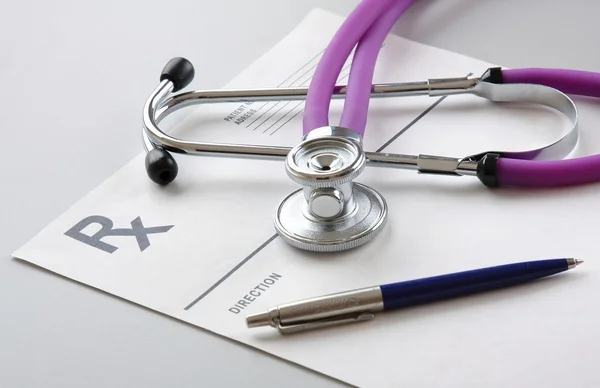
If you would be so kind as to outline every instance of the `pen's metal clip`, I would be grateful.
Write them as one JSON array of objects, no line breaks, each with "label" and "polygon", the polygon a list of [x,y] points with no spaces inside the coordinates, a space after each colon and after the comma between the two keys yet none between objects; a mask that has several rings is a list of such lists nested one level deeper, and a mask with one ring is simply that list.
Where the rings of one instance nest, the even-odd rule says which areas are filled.
[{"label": "pen's metal clip", "polygon": [[352,314],[327,318],[323,318],[315,320],[292,324],[286,324],[277,323],[277,329],[283,334],[290,334],[303,331],[351,323],[374,320],[375,315],[371,313],[360,313],[356,314]]}]

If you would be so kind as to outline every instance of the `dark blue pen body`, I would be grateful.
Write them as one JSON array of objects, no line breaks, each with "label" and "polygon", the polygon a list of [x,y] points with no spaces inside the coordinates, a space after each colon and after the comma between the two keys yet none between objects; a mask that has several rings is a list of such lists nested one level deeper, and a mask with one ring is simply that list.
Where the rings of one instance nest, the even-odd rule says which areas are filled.
[{"label": "dark blue pen body", "polygon": [[472,294],[510,286],[552,275],[567,270],[569,266],[567,259],[544,260],[511,264],[473,270],[385,285],[380,286],[383,298],[384,310],[394,309]]}]

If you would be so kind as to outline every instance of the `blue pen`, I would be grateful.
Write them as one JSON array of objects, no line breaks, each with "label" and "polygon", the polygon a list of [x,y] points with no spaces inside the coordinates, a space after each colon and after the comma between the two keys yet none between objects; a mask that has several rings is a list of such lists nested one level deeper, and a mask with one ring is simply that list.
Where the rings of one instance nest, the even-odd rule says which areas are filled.
[{"label": "blue pen", "polygon": [[568,258],[524,262],[497,266],[426,278],[365,288],[297,301],[274,307],[265,312],[248,315],[246,319],[247,327],[272,326],[284,334],[346,323],[373,320],[375,312],[390,310],[482,292],[518,284],[556,274],[573,268],[583,262],[579,260]]}]

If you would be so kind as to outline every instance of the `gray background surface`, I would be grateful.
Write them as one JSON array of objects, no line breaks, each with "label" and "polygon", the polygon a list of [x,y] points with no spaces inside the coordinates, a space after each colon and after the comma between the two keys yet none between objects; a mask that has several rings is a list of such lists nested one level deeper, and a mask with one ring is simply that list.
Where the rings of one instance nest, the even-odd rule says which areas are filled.
[{"label": "gray background surface", "polygon": [[[215,88],[223,85],[289,32],[315,6],[347,16],[358,1],[274,0],[234,1],[175,0],[171,1],[47,1],[36,0],[5,3],[0,22],[0,107],[0,130],[2,134],[0,209],[0,381],[1,387],[198,387],[202,386],[291,387],[339,387],[340,383],[291,364],[10,258],[10,253],[29,240],[38,231],[141,151],[139,130],[142,104],[156,83],[162,65],[173,56],[187,56],[196,66],[195,88]],[[397,35],[509,67],[560,67],[600,71],[597,28],[600,3],[590,0],[555,2],[539,0],[419,0],[394,30]]]}]

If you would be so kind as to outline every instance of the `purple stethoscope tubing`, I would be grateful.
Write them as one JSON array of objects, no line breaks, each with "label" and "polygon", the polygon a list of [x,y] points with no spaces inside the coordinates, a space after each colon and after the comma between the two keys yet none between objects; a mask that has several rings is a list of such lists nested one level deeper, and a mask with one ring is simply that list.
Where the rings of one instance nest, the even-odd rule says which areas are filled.
[{"label": "purple stethoscope tubing", "polygon": [[[512,186],[537,187],[567,186],[594,182],[600,180],[600,154],[572,159],[549,161],[534,161],[499,157],[497,169],[497,178],[500,185]],[[554,88],[566,94],[593,97],[600,97],[600,74],[592,72],[572,70],[554,69],[528,68],[530,69],[514,69],[502,70],[503,83],[522,83],[539,84]]]},{"label": "purple stethoscope tubing", "polygon": [[[305,135],[317,128],[330,125],[328,117],[330,104],[337,78],[345,62],[354,48],[356,48],[352,61],[340,126],[351,129],[364,137],[365,132],[373,75],[378,53],[385,39],[396,22],[415,0],[364,0],[353,11],[338,30],[325,51],[316,69],[307,94],[303,125],[303,131]],[[500,155],[497,159],[494,169],[497,186],[544,187],[569,186],[600,181],[600,155],[595,155],[564,160],[540,161],[510,158]],[[593,97],[600,97],[600,74],[587,71],[535,68],[501,70],[502,78],[501,82],[507,84],[538,84],[554,88],[566,94]]]},{"label": "purple stethoscope tubing", "polygon": [[339,74],[346,61],[356,46],[355,54],[352,61],[341,121],[341,125],[351,129],[363,136],[365,129],[375,63],[381,46],[395,23],[414,0],[364,0],[349,15],[333,37],[316,68],[307,93],[303,121],[303,133],[307,134],[314,129],[330,125],[328,119],[330,103]]}]

